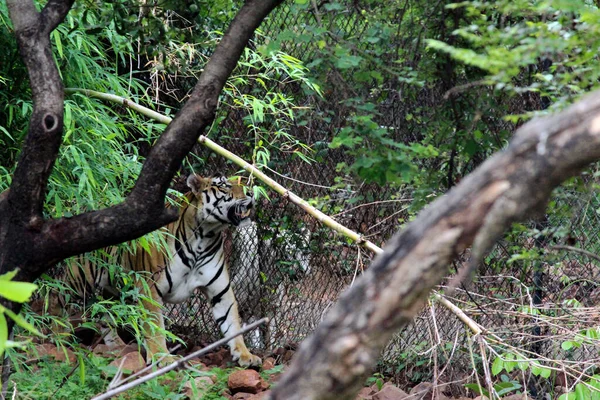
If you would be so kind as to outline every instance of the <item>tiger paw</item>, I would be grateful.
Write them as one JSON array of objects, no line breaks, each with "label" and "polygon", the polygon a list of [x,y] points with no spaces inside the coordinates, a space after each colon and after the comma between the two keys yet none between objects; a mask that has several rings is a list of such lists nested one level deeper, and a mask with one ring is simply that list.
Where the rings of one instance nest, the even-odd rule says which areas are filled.
[{"label": "tiger paw", "polygon": [[239,365],[244,368],[253,367],[260,367],[262,364],[262,359],[259,357],[252,354],[248,352],[247,354],[243,354],[239,357],[238,362]]}]

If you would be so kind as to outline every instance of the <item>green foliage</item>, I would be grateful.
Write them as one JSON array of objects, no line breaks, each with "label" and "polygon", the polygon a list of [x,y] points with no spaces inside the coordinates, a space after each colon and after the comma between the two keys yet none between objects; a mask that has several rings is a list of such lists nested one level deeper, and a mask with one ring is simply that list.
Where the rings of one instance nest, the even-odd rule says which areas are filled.
[{"label": "green foliage", "polygon": [[[522,388],[522,385],[516,381],[511,379],[506,375],[501,375],[501,381],[494,384],[493,387],[493,391],[499,396],[504,396],[516,391]],[[482,395],[487,397],[491,397],[489,390],[475,383],[470,384],[464,384],[465,388],[469,389],[477,394]]]},{"label": "green foliage", "polygon": [[[31,283],[14,281],[12,280],[19,270],[14,271],[0,275],[0,297],[18,303],[25,303],[30,299],[34,291],[37,289],[37,285]],[[15,322],[18,326],[35,335],[42,336],[39,331],[22,317],[0,304],[0,357],[4,355],[4,350],[17,347],[23,347],[25,343],[9,340],[7,316]]]},{"label": "green foliage", "polygon": [[593,376],[580,382],[575,385],[574,390],[567,393],[565,393],[558,397],[558,400],[600,400],[600,375],[593,375]]},{"label": "green foliage", "polygon": [[385,382],[384,379],[385,378],[382,374],[378,373],[374,373],[373,375],[368,378],[367,379],[365,385],[368,386],[377,385],[377,390],[381,390],[382,389]]},{"label": "green foliage", "polygon": [[[47,357],[39,359],[31,364],[17,364],[17,370],[10,379],[17,383],[19,398],[24,400],[75,399],[83,399],[90,398],[105,391],[108,384],[117,371],[117,367],[109,365],[110,359],[100,357],[81,349],[77,352],[79,364],[74,374],[73,372],[74,364],[59,362]],[[172,371],[156,379],[143,384],[115,397],[117,399],[153,400],[158,399],[181,400],[186,398],[183,388],[187,381],[201,375],[195,372],[179,371]],[[209,375],[215,373],[211,371]]]},{"label": "green foliage", "polygon": [[[593,50],[599,46],[600,12],[595,2],[583,0],[568,1],[556,0],[534,1],[530,0],[504,1],[466,1],[449,6],[470,17],[470,22],[453,31],[453,35],[462,39],[468,47],[454,46],[438,40],[431,39],[426,42],[431,50],[448,54],[462,64],[475,67],[487,73],[482,82],[508,94],[538,93],[542,96],[547,96],[554,107],[562,107],[584,93],[597,87],[600,70],[597,53]],[[538,67],[540,60],[547,60],[548,68],[542,70]]]}]

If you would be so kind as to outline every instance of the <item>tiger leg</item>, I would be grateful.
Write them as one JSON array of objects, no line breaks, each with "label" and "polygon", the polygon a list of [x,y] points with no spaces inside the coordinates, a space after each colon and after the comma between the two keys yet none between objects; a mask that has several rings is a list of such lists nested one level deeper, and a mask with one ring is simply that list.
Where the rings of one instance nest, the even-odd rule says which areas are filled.
[{"label": "tiger leg", "polygon": [[142,303],[144,307],[149,313],[149,317],[153,320],[154,326],[146,322],[143,326],[147,354],[146,358],[147,362],[151,362],[153,356],[159,353],[168,353],[166,342],[166,338],[164,334],[165,328],[162,308],[163,304],[162,299],[158,293],[154,284],[150,284],[150,289],[152,301],[147,300],[143,300]]},{"label": "tiger leg", "polygon": [[[219,279],[204,289],[211,303],[214,318],[224,336],[238,333],[241,329],[241,320],[239,315],[237,302],[230,284],[228,276],[223,276],[227,279]],[[259,357],[252,354],[247,348],[242,335],[238,335],[228,343],[233,359],[238,361],[239,365],[243,367],[256,366],[261,365],[262,361]]]}]

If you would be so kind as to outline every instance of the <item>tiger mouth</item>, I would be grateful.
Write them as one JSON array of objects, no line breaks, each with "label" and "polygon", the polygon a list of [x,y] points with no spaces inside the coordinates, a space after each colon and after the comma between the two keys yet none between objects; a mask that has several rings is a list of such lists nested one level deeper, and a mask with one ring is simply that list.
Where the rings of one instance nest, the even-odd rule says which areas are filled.
[{"label": "tiger mouth", "polygon": [[242,219],[246,218],[250,216],[251,210],[247,210],[247,211],[239,213],[236,213],[236,216],[240,217]]}]

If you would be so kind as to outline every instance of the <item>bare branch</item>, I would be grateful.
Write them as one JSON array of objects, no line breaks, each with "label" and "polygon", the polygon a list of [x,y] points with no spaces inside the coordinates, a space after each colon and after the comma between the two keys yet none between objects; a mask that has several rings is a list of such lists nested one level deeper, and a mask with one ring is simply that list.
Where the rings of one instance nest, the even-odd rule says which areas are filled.
[{"label": "bare branch", "polygon": [[565,250],[582,254],[597,261],[600,261],[600,256],[596,254],[586,250],[577,247],[564,245],[554,245],[556,246],[552,246],[549,250],[556,251]]}]

